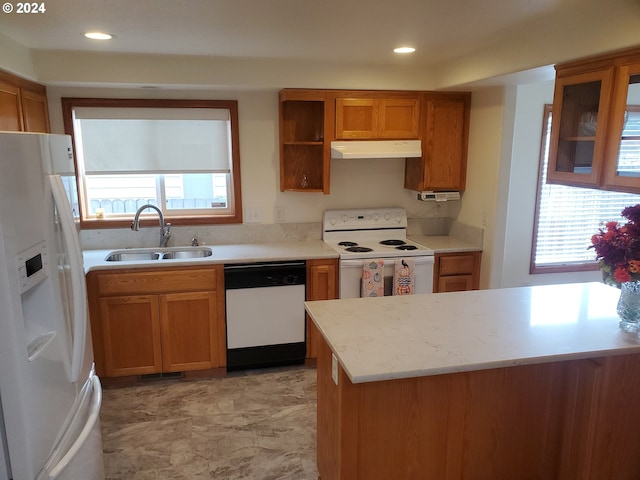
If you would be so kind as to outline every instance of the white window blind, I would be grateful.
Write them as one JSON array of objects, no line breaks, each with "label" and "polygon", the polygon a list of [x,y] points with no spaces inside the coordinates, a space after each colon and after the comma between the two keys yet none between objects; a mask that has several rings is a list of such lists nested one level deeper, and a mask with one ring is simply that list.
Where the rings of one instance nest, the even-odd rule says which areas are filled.
[{"label": "white window blind", "polygon": [[[640,195],[557,185],[546,184],[546,179],[551,122],[550,112],[545,123],[542,162],[539,188],[537,230],[534,234],[534,244],[533,261],[534,267],[550,267],[595,262],[595,252],[588,248],[591,244],[591,238],[606,221],[621,220],[620,213],[625,207],[640,203]],[[623,135],[621,154],[625,159],[624,169],[640,173],[640,141],[623,138],[640,134],[640,110],[629,112]]]},{"label": "white window blind", "polygon": [[86,174],[145,173],[230,173],[232,164],[230,115],[228,109],[202,108],[198,109],[164,108],[138,108],[78,107],[74,110],[75,129],[82,142],[77,147],[77,153],[84,165]]}]

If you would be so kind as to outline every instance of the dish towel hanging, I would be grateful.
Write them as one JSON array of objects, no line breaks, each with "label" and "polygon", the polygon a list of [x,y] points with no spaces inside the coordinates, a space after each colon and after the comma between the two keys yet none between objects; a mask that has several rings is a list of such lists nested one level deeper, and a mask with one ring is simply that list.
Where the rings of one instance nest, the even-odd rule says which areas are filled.
[{"label": "dish towel hanging", "polygon": [[364,260],[363,264],[362,277],[361,297],[380,297],[384,296],[384,260],[380,259],[373,259],[371,260]]},{"label": "dish towel hanging", "polygon": [[393,289],[393,295],[409,295],[414,293],[415,289],[414,260],[409,259],[396,259],[395,261]]}]

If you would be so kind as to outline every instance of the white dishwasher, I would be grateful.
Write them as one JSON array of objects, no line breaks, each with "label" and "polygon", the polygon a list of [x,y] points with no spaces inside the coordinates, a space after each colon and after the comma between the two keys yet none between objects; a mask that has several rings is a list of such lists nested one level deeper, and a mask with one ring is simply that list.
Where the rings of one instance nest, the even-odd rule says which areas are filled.
[{"label": "white dishwasher", "polygon": [[252,368],[297,364],[304,362],[306,352],[305,337],[305,311],[304,307],[305,295],[306,261],[284,261],[282,262],[264,262],[244,264],[228,264],[224,266],[226,299],[227,367],[229,371]]}]

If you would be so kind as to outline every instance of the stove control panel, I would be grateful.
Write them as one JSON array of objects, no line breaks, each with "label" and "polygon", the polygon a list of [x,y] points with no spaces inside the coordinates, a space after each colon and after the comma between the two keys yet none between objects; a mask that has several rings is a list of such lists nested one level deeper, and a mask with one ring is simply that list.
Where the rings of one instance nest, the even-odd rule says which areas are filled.
[{"label": "stove control panel", "polygon": [[339,210],[328,210],[324,212],[323,221],[323,230],[359,230],[374,229],[397,228],[406,228],[407,224],[406,211],[402,208],[382,208],[378,209],[361,209]]}]

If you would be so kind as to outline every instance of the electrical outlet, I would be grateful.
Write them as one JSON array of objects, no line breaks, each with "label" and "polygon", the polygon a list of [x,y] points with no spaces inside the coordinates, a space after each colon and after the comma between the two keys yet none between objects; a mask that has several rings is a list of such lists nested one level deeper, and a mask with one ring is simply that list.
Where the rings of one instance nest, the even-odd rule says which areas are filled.
[{"label": "electrical outlet", "polygon": [[262,221],[261,216],[260,209],[258,208],[245,208],[244,215],[244,222],[247,223],[259,223]]},{"label": "electrical outlet", "polygon": [[277,223],[281,223],[285,221],[285,211],[284,207],[275,207],[274,210],[274,221]]},{"label": "electrical outlet", "polygon": [[336,386],[337,384],[338,386],[338,363],[337,358],[333,352],[332,353],[332,362],[331,366],[332,378]]}]

